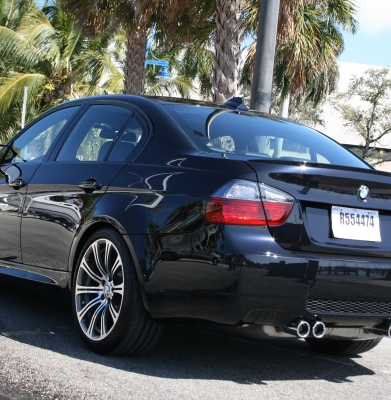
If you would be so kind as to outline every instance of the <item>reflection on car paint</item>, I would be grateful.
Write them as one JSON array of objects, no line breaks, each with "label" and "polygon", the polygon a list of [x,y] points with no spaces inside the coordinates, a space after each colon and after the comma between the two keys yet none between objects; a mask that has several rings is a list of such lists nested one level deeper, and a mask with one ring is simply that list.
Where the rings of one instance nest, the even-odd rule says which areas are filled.
[{"label": "reflection on car paint", "polygon": [[68,195],[61,195],[61,193],[54,194],[48,194],[44,196],[32,196],[28,195],[26,198],[25,205],[23,211],[25,215],[37,216],[42,219],[47,219],[45,220],[58,223],[70,230],[76,230],[82,217],[81,216],[80,210],[83,206],[83,200],[77,195],[70,196]]},{"label": "reflection on car paint", "polygon": [[149,182],[150,179],[155,178],[160,176],[164,176],[164,179],[162,181],[162,191],[167,191],[168,182],[171,177],[175,175],[182,174],[182,172],[178,172],[174,173],[165,173],[149,176],[144,180],[141,176],[139,183],[144,182],[147,187],[152,191],[147,193],[153,195],[157,198],[152,202],[150,204],[134,203],[138,197],[134,197],[132,201],[128,205],[125,210],[126,212],[130,208],[136,206],[144,207],[153,209],[157,207],[164,197],[161,193],[158,192],[159,189],[156,188],[156,185],[152,186]]}]

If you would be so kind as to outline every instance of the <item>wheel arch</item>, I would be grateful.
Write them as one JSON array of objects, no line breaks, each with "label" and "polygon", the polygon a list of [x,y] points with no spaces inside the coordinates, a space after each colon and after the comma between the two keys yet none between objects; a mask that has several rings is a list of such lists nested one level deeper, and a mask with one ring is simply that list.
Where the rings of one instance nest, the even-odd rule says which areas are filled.
[{"label": "wheel arch", "polygon": [[76,270],[76,264],[82,250],[88,239],[97,231],[104,228],[108,228],[117,232],[121,235],[125,242],[135,267],[141,291],[143,303],[146,310],[149,312],[149,308],[147,302],[144,285],[144,281],[139,262],[132,243],[123,226],[117,221],[107,216],[103,216],[99,217],[96,217],[90,220],[86,224],[79,228],[72,245],[68,265],[68,270],[70,273],[69,289],[71,290],[75,272]]}]

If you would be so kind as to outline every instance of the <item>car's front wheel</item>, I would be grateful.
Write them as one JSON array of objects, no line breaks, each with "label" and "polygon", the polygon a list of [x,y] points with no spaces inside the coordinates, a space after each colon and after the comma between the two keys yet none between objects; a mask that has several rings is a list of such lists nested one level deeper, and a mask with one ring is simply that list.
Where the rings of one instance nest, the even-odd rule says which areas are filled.
[{"label": "car's front wheel", "polygon": [[82,339],[87,346],[94,351],[101,353],[118,355],[143,353],[151,349],[157,342],[163,330],[162,326],[151,320],[143,305],[140,289],[136,273],[129,250],[120,234],[110,229],[101,229],[93,234],[82,249],[76,268],[73,282],[72,295],[73,313],[77,328]]},{"label": "car's front wheel", "polygon": [[337,355],[352,356],[369,351],[379,344],[382,338],[369,339],[365,340],[338,340],[322,339],[306,338],[307,343],[314,349],[320,352],[333,355]]}]

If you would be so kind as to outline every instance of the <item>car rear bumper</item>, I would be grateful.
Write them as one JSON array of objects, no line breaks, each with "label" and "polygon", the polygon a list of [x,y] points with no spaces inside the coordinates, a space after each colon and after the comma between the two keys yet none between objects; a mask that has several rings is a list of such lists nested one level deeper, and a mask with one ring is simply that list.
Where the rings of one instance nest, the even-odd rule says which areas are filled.
[{"label": "car rear bumper", "polygon": [[[370,327],[380,324],[386,319],[391,319],[391,262],[373,262],[366,260],[350,260],[344,259],[315,257],[311,254],[303,254],[299,258],[297,253],[295,258],[277,257],[272,261],[267,262],[267,257],[250,255],[250,259],[256,262],[251,266],[260,268],[264,273],[262,285],[250,291],[261,293],[268,293],[269,307],[278,311],[273,318],[266,322],[262,310],[265,304],[255,310],[249,312],[242,320],[248,323],[259,323],[278,326],[287,324],[297,318],[308,319],[315,318],[333,326],[366,326]],[[245,280],[253,281],[256,277],[249,277]]]},{"label": "car rear bumper", "polygon": [[372,327],[378,325],[391,318],[391,263],[357,260],[327,259],[302,256],[287,257],[253,254],[227,254],[215,265],[209,261],[186,258],[173,261],[162,261],[158,263],[148,282],[144,284],[147,303],[152,316],[156,318],[195,318],[227,324],[259,324],[277,326],[284,326],[298,319],[318,319],[331,326],[355,326]]},{"label": "car rear bumper", "polygon": [[[146,235],[130,235],[129,239],[133,246],[135,259],[139,261],[138,269],[144,295],[144,302],[152,317],[157,319],[186,318],[205,320],[226,324],[259,324],[273,326],[285,326],[299,319],[318,319],[330,326],[348,326],[373,327],[391,319],[391,261],[386,258],[367,258],[303,252],[294,252],[281,248],[272,237],[266,227],[241,227],[233,226],[217,227],[211,230],[210,226],[203,231],[189,234],[193,237],[184,242],[183,235],[171,235],[153,238]],[[193,243],[193,247],[185,249],[184,243]],[[202,248],[195,250],[194,243],[202,244]],[[217,254],[217,260],[204,255]],[[163,257],[169,250],[173,257]]]}]

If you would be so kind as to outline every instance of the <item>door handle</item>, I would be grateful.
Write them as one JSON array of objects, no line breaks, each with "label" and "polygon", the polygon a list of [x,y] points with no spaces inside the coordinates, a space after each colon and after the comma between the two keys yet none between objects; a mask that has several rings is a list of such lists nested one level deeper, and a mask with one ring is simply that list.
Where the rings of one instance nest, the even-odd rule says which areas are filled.
[{"label": "door handle", "polygon": [[103,186],[102,182],[99,181],[95,178],[88,178],[87,180],[83,181],[78,184],[78,187],[83,190],[87,193],[91,193],[95,191],[96,190],[100,190]]},{"label": "door handle", "polygon": [[10,186],[17,190],[25,186],[26,186],[27,182],[26,182],[20,177],[19,177],[14,180],[9,182],[9,186]]}]

